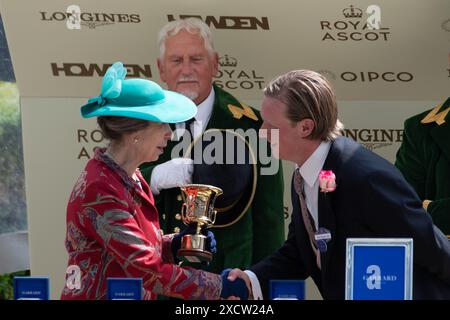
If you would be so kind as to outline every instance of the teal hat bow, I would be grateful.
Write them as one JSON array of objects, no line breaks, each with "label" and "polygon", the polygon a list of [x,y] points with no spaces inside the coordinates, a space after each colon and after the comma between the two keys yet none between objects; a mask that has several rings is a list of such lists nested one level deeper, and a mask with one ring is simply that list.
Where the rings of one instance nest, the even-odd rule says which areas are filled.
[{"label": "teal hat bow", "polygon": [[162,89],[158,84],[150,80],[133,78],[134,79],[125,79],[126,74],[126,70],[121,62],[115,62],[106,72],[102,80],[101,91],[100,95],[89,99],[87,103],[81,107],[81,113],[84,118],[100,116],[117,116],[135,118],[156,122],[169,123],[183,122],[195,116],[197,108],[193,101],[186,97],[178,93],[171,91]]}]

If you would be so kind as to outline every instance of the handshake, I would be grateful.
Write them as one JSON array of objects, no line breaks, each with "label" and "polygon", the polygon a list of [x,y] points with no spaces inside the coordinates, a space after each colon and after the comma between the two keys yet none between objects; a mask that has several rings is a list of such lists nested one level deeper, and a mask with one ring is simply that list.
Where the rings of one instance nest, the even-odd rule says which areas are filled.
[{"label": "handshake", "polygon": [[222,290],[220,296],[222,299],[235,300],[248,300],[251,292],[251,284],[247,274],[239,269],[226,269],[221,272],[222,282]]}]

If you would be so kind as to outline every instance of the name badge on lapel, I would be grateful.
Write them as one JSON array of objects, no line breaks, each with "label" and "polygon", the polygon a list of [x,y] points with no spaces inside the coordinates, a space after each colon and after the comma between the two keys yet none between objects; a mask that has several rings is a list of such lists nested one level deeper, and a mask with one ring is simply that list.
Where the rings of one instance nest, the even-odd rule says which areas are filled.
[{"label": "name badge on lapel", "polygon": [[327,244],[331,239],[332,237],[330,232],[328,229],[320,227],[318,230],[317,232],[316,230],[315,237],[316,243],[318,248],[321,253],[325,253],[327,250]]}]

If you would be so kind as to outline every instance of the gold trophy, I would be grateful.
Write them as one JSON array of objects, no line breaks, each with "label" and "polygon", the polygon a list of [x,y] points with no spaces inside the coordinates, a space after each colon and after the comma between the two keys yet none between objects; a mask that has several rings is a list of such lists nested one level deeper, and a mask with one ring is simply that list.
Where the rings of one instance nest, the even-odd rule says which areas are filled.
[{"label": "gold trophy", "polygon": [[222,189],[210,185],[196,184],[191,184],[181,187],[182,195],[184,202],[181,209],[181,216],[185,225],[196,224],[196,234],[185,234],[181,240],[181,246],[177,253],[177,257],[182,260],[196,263],[204,261],[208,262],[212,260],[212,253],[206,250],[206,244],[207,236],[201,235],[201,229],[205,224],[208,228],[214,224],[216,216],[216,210],[214,210],[214,204],[217,197],[223,193]]}]

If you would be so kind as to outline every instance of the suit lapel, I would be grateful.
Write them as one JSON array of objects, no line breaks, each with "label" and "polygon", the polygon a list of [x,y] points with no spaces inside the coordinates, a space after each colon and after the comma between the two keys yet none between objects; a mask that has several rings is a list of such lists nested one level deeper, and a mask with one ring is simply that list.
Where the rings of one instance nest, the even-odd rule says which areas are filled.
[{"label": "suit lapel", "polygon": [[332,209],[331,203],[333,195],[331,194],[326,194],[322,192],[319,192],[318,202],[319,222],[319,227],[327,229],[331,236],[331,240],[327,244],[327,251],[322,253],[321,254],[321,263],[322,271],[326,271],[329,259],[334,248],[336,232],[335,221],[335,217],[334,213]]},{"label": "suit lapel", "polygon": [[143,185],[142,188],[135,188],[134,191],[136,196],[139,196],[144,199],[147,203],[148,204],[154,206],[152,199],[150,199],[149,194],[151,194],[149,189],[148,186]]},{"label": "suit lapel", "polygon": [[[322,253],[321,254],[321,262],[322,274],[324,275],[328,265],[331,255],[333,251],[336,239],[336,220],[332,205],[334,196],[338,189],[336,191],[327,193],[321,192],[319,189],[318,204],[318,211],[319,227],[327,229],[331,234],[331,239],[327,244],[327,251]],[[336,177],[337,188],[339,188],[339,157],[341,150],[341,145],[344,140],[339,137],[334,141],[332,143],[330,149],[322,170],[332,170]]]}]

